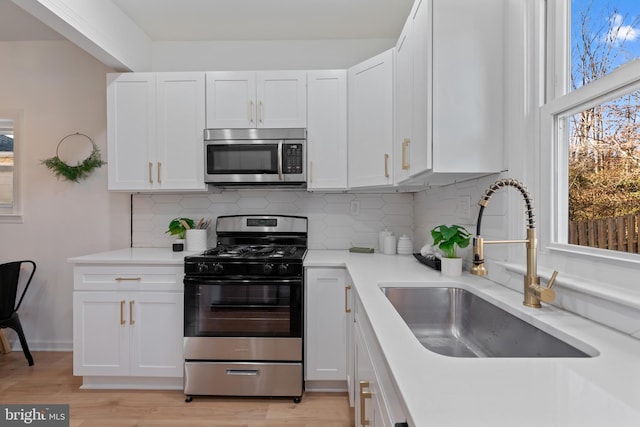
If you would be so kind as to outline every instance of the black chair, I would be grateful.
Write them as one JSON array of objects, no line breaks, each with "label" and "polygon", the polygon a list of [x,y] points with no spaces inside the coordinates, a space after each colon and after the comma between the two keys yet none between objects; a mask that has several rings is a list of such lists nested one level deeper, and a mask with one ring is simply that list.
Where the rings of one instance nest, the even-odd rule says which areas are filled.
[{"label": "black chair", "polygon": [[[14,330],[18,335],[24,354],[27,359],[30,367],[34,364],[32,355],[29,350],[17,312],[35,273],[36,267],[35,262],[28,260],[23,260],[0,264],[0,329],[9,327]],[[23,264],[30,264],[32,265],[32,271],[25,285],[21,295],[16,305],[21,268]]]}]

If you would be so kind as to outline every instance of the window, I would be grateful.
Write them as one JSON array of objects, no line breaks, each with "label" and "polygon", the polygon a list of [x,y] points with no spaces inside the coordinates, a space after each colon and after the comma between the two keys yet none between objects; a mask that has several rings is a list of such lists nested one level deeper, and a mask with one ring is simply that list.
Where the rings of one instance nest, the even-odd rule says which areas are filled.
[{"label": "window", "polygon": [[634,0],[613,0],[606,2],[594,0],[549,0],[549,11],[561,22],[549,31],[551,58],[557,58],[553,71],[560,86],[553,89],[556,95],[543,109],[542,120],[554,144],[550,154],[552,164],[556,165],[554,179],[550,186],[555,192],[550,205],[554,207],[555,221],[551,239],[554,243],[590,248],[584,252],[597,254],[601,250],[639,254],[640,250],[638,234],[640,223],[640,58],[640,12],[640,4]]},{"label": "window", "polygon": [[20,158],[21,130],[20,112],[13,110],[9,111],[0,109],[0,222],[21,222],[20,177]]}]

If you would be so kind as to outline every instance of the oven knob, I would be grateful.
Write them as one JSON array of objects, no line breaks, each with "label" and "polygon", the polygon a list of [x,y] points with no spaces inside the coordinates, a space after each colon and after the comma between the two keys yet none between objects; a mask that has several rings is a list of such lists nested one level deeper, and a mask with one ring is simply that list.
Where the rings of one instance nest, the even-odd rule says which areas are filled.
[{"label": "oven knob", "polygon": [[273,265],[268,263],[263,265],[263,271],[266,275],[267,274],[271,273],[273,269]]},{"label": "oven knob", "polygon": [[287,273],[289,266],[288,264],[280,264],[278,267],[278,271],[280,274],[284,274]]},{"label": "oven knob", "polygon": [[201,273],[205,272],[209,270],[209,266],[205,263],[203,262],[201,262],[197,264],[197,269],[199,273]]},{"label": "oven knob", "polygon": [[213,267],[215,273],[220,273],[222,272],[224,268],[222,264],[218,263],[215,263]]}]

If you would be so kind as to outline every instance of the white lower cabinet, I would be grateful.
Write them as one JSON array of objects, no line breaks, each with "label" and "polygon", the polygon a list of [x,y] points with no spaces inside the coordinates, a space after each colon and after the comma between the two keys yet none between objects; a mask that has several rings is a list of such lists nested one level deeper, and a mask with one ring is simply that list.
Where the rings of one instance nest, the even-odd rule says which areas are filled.
[{"label": "white lower cabinet", "polygon": [[183,316],[182,267],[127,266],[75,266],[74,271],[73,320],[74,375],[83,376],[83,388],[160,388],[181,389],[184,363],[182,354]]},{"label": "white lower cabinet", "polygon": [[360,427],[368,426],[373,427],[395,427],[406,422],[406,417],[402,408],[400,399],[397,393],[383,354],[376,340],[372,329],[360,304],[356,297],[355,311],[356,310],[353,338],[353,343],[355,354],[355,378],[357,395],[355,397],[355,426]]},{"label": "white lower cabinet", "polygon": [[344,391],[346,387],[347,375],[347,322],[349,306],[348,293],[350,286],[347,281],[347,274],[344,268],[306,268],[305,315],[305,386],[306,390]]}]

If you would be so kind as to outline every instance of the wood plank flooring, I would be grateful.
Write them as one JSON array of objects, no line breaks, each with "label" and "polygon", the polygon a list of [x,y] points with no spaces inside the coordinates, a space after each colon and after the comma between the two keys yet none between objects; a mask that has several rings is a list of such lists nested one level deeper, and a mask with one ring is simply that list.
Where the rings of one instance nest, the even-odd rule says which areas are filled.
[{"label": "wood plank flooring", "polygon": [[185,403],[182,391],[150,391],[80,390],[81,378],[72,376],[72,352],[33,352],[35,365],[30,368],[21,350],[6,354],[0,354],[0,402],[4,404],[70,404],[70,427],[170,426],[175,427],[225,426],[234,427],[350,427],[354,425],[352,411],[349,406],[347,394],[337,393],[304,393],[301,403],[295,404],[290,398],[249,398],[197,397],[190,403]]}]

